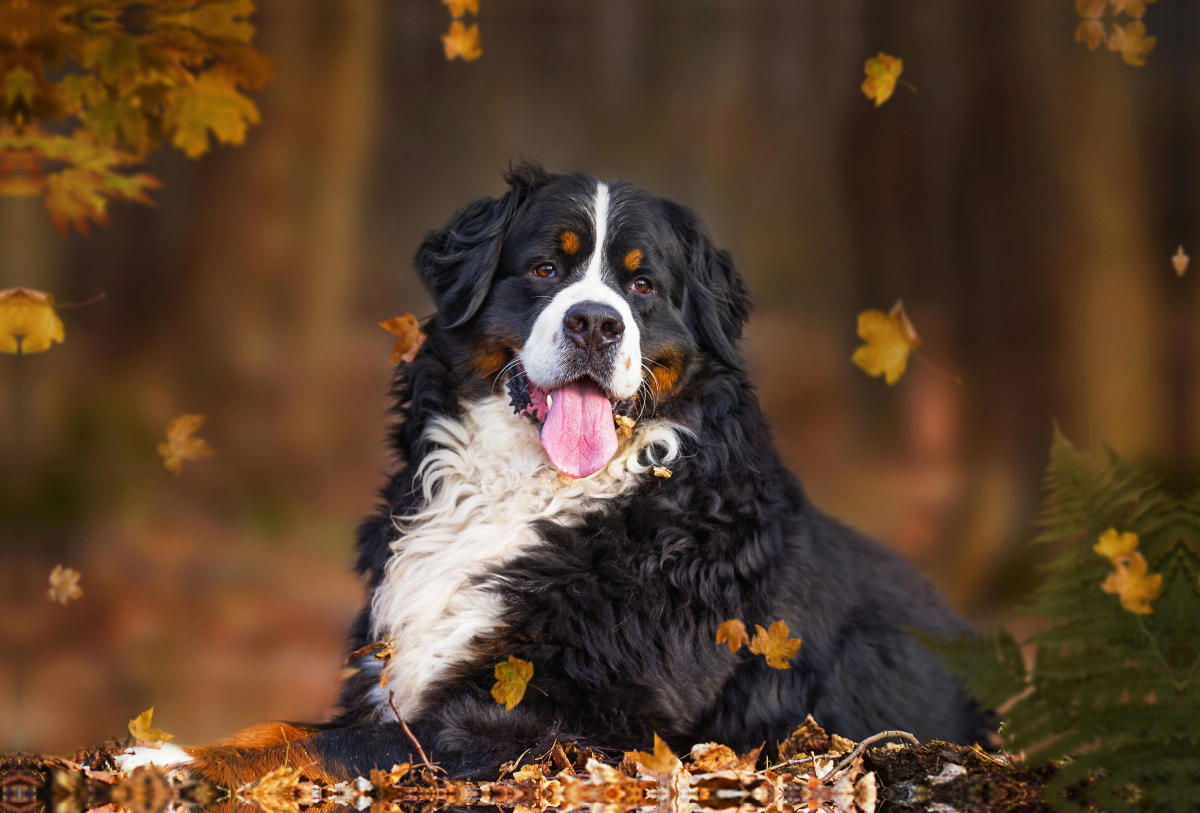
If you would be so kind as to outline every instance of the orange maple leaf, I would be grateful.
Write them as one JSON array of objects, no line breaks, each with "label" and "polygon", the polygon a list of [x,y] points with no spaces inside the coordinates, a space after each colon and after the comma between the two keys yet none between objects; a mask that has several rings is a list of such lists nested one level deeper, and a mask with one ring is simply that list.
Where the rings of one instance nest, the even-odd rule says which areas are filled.
[{"label": "orange maple leaf", "polygon": [[1138,19],[1144,16],[1146,9],[1146,5],[1156,2],[1156,0],[1110,0],[1112,5],[1114,14],[1125,13],[1129,18]]},{"label": "orange maple leaf", "polygon": [[442,36],[446,60],[452,60],[457,57],[465,61],[472,61],[482,56],[482,50],[480,44],[480,32],[477,23],[466,28],[461,21],[455,20],[451,24],[446,34]]},{"label": "orange maple leaf", "polygon": [[217,453],[202,439],[191,436],[207,419],[207,415],[197,414],[180,415],[172,420],[167,428],[167,442],[158,444],[157,451],[164,459],[164,466],[177,475],[181,474],[184,460],[194,460],[213,456]]},{"label": "orange maple leaf", "polygon": [[415,316],[406,312],[403,316],[391,318],[377,324],[398,337],[392,348],[389,364],[396,364],[400,362],[411,362],[428,336],[420,330],[420,326]]},{"label": "orange maple leaf", "polygon": [[874,100],[877,107],[887,101],[893,93],[897,82],[903,70],[903,63],[901,59],[881,52],[876,56],[865,61],[864,66],[866,77],[861,87],[862,91],[867,98]]},{"label": "orange maple leaf", "polygon": [[1140,552],[1134,551],[1128,555],[1114,558],[1110,560],[1114,567],[1114,572],[1110,574],[1101,585],[1101,589],[1107,593],[1119,595],[1122,607],[1128,611],[1137,614],[1153,614],[1153,609],[1149,603],[1159,598],[1163,578],[1161,574],[1148,574],[1148,563]]},{"label": "orange maple leaf", "polygon": [[1131,555],[1139,546],[1139,537],[1132,532],[1120,533],[1113,527],[1101,534],[1097,543],[1093,546],[1093,550],[1100,555],[1110,559]]},{"label": "orange maple leaf", "polygon": [[84,592],[78,584],[81,574],[76,570],[69,568],[65,568],[61,565],[56,565],[49,577],[50,588],[47,592],[47,598],[65,605],[72,600],[80,598]]},{"label": "orange maple leaf", "polygon": [[627,756],[647,773],[664,778],[672,776],[682,768],[682,763],[665,742],[655,732],[654,737],[654,753],[652,754],[642,751],[627,752]]},{"label": "orange maple leaf", "polygon": [[259,112],[254,102],[239,92],[240,77],[231,70],[218,66],[194,78],[191,83],[178,85],[168,92],[165,102],[164,127],[171,135],[171,142],[190,158],[197,158],[209,149],[208,131],[221,143],[237,145],[243,144],[248,126],[260,122]]},{"label": "orange maple leaf", "polygon": [[1123,27],[1117,24],[1113,24],[1113,31],[1108,38],[1108,47],[1110,51],[1120,52],[1125,63],[1135,66],[1144,66],[1146,57],[1153,51],[1156,43],[1156,36],[1146,36],[1146,29],[1144,23],[1139,20],[1134,20]]},{"label": "orange maple leaf", "polygon": [[750,652],[764,656],[768,665],[776,669],[790,669],[789,661],[798,654],[802,641],[798,638],[789,638],[789,628],[785,621],[779,620],[771,625],[769,631],[756,624],[756,635],[749,645]]},{"label": "orange maple leaf", "polygon": [[744,645],[749,645],[750,641],[743,622],[737,619],[729,619],[719,625],[716,635],[715,643],[718,647],[723,643],[727,644],[731,653],[736,653]]},{"label": "orange maple leaf", "polygon": [[532,663],[523,660],[511,655],[506,662],[499,663],[495,666],[494,673],[496,681],[490,692],[497,704],[504,706],[506,712],[511,711],[523,698],[528,682],[532,677],[534,670]]},{"label": "orange maple leaf", "polygon": [[0,291],[0,351],[13,354],[26,354],[47,351],[54,342],[62,343],[65,337],[63,324],[54,310],[54,295],[35,290],[18,287]]}]

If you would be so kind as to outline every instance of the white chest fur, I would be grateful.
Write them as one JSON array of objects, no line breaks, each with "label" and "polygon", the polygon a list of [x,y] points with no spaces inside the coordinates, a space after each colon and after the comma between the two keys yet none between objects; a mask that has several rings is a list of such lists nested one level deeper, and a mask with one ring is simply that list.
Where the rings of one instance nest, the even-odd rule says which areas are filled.
[{"label": "white chest fur", "polygon": [[659,422],[639,424],[632,440],[623,440],[610,465],[589,477],[563,483],[549,462],[532,421],[516,416],[504,398],[496,396],[466,404],[462,420],[438,419],[426,430],[426,437],[439,448],[422,460],[417,479],[424,496],[423,508],[410,516],[394,518],[400,534],[392,543],[393,554],[371,605],[374,640],[393,639],[396,655],[386,663],[387,686],[374,688],[373,704],[381,718],[390,718],[389,695],[393,690],[397,708],[409,720],[421,710],[423,692],[451,666],[469,656],[473,637],[499,628],[502,605],[486,584],[475,583],[508,561],[540,543],[531,523],[547,519],[567,525],[577,523],[590,502],[612,498],[632,489],[653,465],[667,463],[678,454],[678,427]]}]

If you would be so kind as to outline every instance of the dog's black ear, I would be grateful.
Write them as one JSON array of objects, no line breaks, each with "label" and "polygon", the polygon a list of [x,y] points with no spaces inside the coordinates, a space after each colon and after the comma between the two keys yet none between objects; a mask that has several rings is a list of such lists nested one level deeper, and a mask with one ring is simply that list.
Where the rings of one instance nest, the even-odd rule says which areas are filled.
[{"label": "dog's black ear", "polygon": [[442,227],[429,233],[417,251],[416,264],[438,307],[438,323],[447,328],[458,327],[475,315],[487,294],[497,267],[506,229],[531,192],[551,182],[554,177],[532,162],[512,166],[504,177],[510,188],[498,199],[486,198],[471,203],[452,216]]},{"label": "dog's black ear", "polygon": [[750,295],[728,252],[717,248],[699,216],[692,209],[664,199],[668,220],[683,244],[687,259],[689,275],[686,285],[684,316],[704,349],[712,353],[731,368],[741,368],[739,345],[751,308]]}]

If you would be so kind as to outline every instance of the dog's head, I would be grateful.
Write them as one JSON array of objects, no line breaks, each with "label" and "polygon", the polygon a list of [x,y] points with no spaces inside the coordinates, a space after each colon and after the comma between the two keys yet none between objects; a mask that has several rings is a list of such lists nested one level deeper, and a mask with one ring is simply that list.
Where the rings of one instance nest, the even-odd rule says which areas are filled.
[{"label": "dog's head", "polygon": [[671,398],[705,360],[731,369],[740,366],[738,344],[749,310],[749,294],[726,253],[716,249],[696,213],[627,181],[603,182],[586,174],[552,175],[533,165],[521,165],[505,175],[510,188],[503,197],[473,202],[428,236],[418,252],[417,265],[437,303],[436,325],[454,335],[462,351],[458,371],[491,382],[504,372],[516,412],[539,423],[542,443],[556,468],[573,477],[584,477],[602,468],[616,451],[618,442],[614,420],[625,423]]}]

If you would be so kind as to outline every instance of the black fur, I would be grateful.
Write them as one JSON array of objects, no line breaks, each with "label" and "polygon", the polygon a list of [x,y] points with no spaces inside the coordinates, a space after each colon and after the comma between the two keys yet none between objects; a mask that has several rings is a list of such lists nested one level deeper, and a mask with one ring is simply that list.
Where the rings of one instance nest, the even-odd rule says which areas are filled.
[{"label": "black fur", "polygon": [[[678,753],[701,741],[719,741],[741,751],[781,740],[810,713],[827,729],[857,739],[883,729],[906,729],[919,737],[971,742],[986,736],[989,722],[906,631],[910,626],[937,633],[966,629],[929,584],[905,561],[814,509],[781,461],[737,349],[750,307],[748,292],[726,253],[715,248],[700,219],[686,208],[622,183],[621,225],[646,246],[661,298],[639,310],[644,342],[682,358],[676,386],[643,407],[693,430],[670,479],[648,478],[630,495],[604,503],[577,529],[542,523],[543,545],[509,564],[492,581],[507,607],[503,632],[478,641],[478,656],[437,685],[420,719],[407,721],[432,757],[455,775],[486,775],[528,749],[537,753],[557,739],[617,750],[648,746],[657,731]],[[428,340],[415,360],[399,372],[395,387],[398,421],[391,440],[402,464],[384,490],[381,510],[361,527],[359,565],[373,591],[391,554],[392,517],[411,512],[418,498],[411,473],[430,449],[422,434],[432,416],[461,414],[461,400],[482,397],[493,384],[470,365],[482,341],[519,344],[537,307],[525,267],[547,251],[555,228],[570,223],[571,200],[596,182],[588,176],[552,176],[533,166],[510,171],[506,195],[469,205],[424,241],[416,261],[440,308],[427,325]],[[309,749],[358,773],[406,759],[413,749],[398,724],[366,722],[365,677],[348,679],[342,695],[343,713],[330,730],[309,739]],[[765,626],[781,618],[804,643],[788,670],[773,669],[744,649],[736,655],[713,641],[718,624],[733,617]],[[494,665],[512,654],[536,664],[535,685],[508,714],[490,697]],[[369,643],[366,609],[352,633],[351,649]],[[590,253],[586,224],[579,224],[584,256]]]}]

